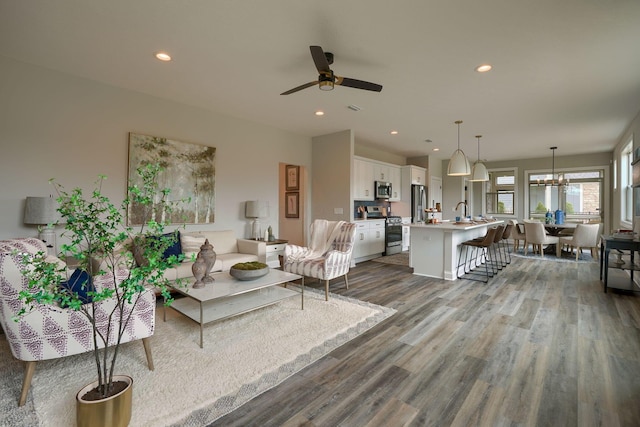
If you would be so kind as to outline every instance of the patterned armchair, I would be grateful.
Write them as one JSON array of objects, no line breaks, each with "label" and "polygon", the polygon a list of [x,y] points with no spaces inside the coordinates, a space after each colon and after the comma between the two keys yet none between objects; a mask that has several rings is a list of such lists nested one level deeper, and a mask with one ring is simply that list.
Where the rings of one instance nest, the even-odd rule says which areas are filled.
[{"label": "patterned armchair", "polygon": [[[19,291],[28,290],[28,281],[22,273],[25,265],[20,253],[30,253],[35,254],[41,251],[46,253],[47,249],[43,242],[34,238],[24,238],[0,241],[0,321],[13,355],[17,359],[26,362],[24,379],[18,404],[21,406],[25,403],[37,361],[52,359],[93,351],[92,326],[83,314],[75,310],[62,308],[56,305],[36,305],[34,310],[23,316],[17,322],[12,319],[24,305],[18,297]],[[147,291],[142,294],[121,341],[126,342],[142,339],[146,354],[149,369],[153,371],[153,363],[148,338],[153,335],[155,324],[155,295],[153,291]],[[105,332],[108,322],[108,314],[113,308],[116,300],[104,300],[96,303],[96,316],[99,329]],[[97,290],[112,285],[112,274],[94,277],[93,282]],[[127,270],[118,270],[115,277],[126,277]],[[112,336],[109,341],[116,338]]]},{"label": "patterned armchair", "polygon": [[335,231],[329,236],[331,242],[327,241],[325,246],[327,250],[322,253],[314,253],[314,248],[310,248],[287,244],[285,248],[283,270],[292,273],[302,275],[302,287],[304,287],[305,276],[325,280],[325,298],[328,302],[329,288],[329,281],[340,276],[344,276],[346,287],[348,289],[347,273],[349,272],[356,233],[356,225],[352,223],[315,220],[311,228],[311,242],[316,241],[318,236],[313,234],[318,233],[320,221],[328,224],[328,228]]}]

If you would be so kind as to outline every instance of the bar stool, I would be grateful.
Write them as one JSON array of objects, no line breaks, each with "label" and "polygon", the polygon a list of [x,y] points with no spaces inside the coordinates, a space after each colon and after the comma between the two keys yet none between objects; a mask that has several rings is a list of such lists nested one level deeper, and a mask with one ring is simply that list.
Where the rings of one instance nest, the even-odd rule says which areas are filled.
[{"label": "bar stool", "polygon": [[500,249],[500,243],[505,227],[504,225],[499,225],[495,227],[496,231],[494,238],[493,244],[489,248],[489,258],[488,262],[490,263],[495,275],[506,265],[502,259],[502,255]]},{"label": "bar stool", "polygon": [[502,266],[504,267],[511,262],[511,257],[509,245],[508,240],[511,236],[514,229],[514,223],[509,223],[505,226],[500,243],[502,247],[502,251],[504,255],[505,261],[506,263]]},{"label": "bar stool", "polygon": [[[489,249],[494,243],[496,236],[497,228],[489,228],[483,238],[469,240],[461,243],[457,274],[462,266],[465,278],[470,280],[481,281],[485,283],[495,274],[493,267],[489,272]],[[478,260],[480,260],[480,265],[484,264],[485,269],[484,274],[471,267],[471,262],[474,261],[474,267],[478,267]],[[462,261],[462,256],[463,248],[465,252],[464,261]],[[470,250],[472,254],[470,260],[468,257]],[[467,270],[467,265],[469,266]],[[468,275],[471,277],[466,277]]]}]

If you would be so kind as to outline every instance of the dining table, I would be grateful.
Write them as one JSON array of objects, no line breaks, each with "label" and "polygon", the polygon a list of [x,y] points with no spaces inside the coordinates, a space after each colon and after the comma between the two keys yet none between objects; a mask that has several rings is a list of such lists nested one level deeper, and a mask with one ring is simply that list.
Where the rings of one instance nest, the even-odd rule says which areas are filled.
[{"label": "dining table", "polygon": [[562,224],[544,224],[545,229],[548,233],[548,234],[552,236],[556,236],[560,234],[563,230],[573,230],[577,227],[578,223],[570,222],[566,222]]}]

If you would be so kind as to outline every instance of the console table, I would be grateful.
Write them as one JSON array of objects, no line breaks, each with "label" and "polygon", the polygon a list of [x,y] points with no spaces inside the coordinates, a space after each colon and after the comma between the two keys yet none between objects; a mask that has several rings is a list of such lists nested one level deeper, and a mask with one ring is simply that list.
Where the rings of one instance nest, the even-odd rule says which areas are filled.
[{"label": "console table", "polygon": [[[613,288],[628,291],[640,291],[634,280],[634,271],[640,270],[640,267],[634,263],[634,255],[636,251],[640,251],[640,240],[636,239],[625,239],[615,238],[610,235],[601,235],[600,254],[600,279],[603,280],[605,294],[608,288]],[[628,270],[630,275],[630,280],[628,286],[609,286],[608,279],[608,272],[609,268],[624,270]],[[612,249],[620,251],[629,251],[630,258],[628,262],[616,263],[609,263],[609,256]]]}]

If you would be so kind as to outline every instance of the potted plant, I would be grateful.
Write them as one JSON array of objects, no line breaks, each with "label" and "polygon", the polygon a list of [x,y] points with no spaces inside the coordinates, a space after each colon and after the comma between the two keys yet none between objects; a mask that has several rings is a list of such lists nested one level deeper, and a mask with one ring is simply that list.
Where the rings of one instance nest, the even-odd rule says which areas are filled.
[{"label": "potted plant", "polygon": [[[92,395],[91,399],[111,399],[123,395],[122,386],[128,389],[128,396],[121,397],[131,405],[131,381],[116,375],[116,363],[122,339],[132,312],[142,294],[152,287],[166,299],[166,305],[173,301],[163,272],[182,261],[183,255],[171,255],[165,258],[165,252],[178,238],[177,233],[163,234],[170,214],[181,201],[169,202],[169,190],[159,188],[157,177],[162,170],[159,164],[147,164],[136,170],[141,179],[140,186],[129,184],[127,196],[118,209],[102,191],[102,185],[106,177],[100,176],[92,193],[86,196],[79,187],[69,192],[52,180],[58,194],[59,212],[66,223],[63,235],[69,242],[61,246],[62,252],[78,261],[80,271],[87,273],[79,280],[81,285],[71,289],[60,284],[67,280],[66,269],[46,260],[46,254],[26,255],[28,268],[23,272],[29,280],[29,291],[23,291],[19,297],[26,303],[19,315],[26,315],[33,304],[57,304],[68,309],[76,310],[86,317],[92,326],[94,355],[97,378],[96,383],[85,387],[77,394],[80,402],[85,391]],[[115,299],[113,309],[109,314],[108,330],[100,330],[95,304],[106,299]],[[145,219],[137,230],[125,224],[125,214],[133,205],[142,210]],[[109,285],[100,289],[93,286],[93,279],[99,276],[111,277]],[[79,402],[78,425],[83,425],[82,414],[85,410]],[[135,262],[134,252],[143,255],[144,262]],[[106,407],[116,407],[120,413],[124,410],[110,402]],[[87,422],[95,425],[95,419]],[[127,412],[130,419],[131,407]]]}]

